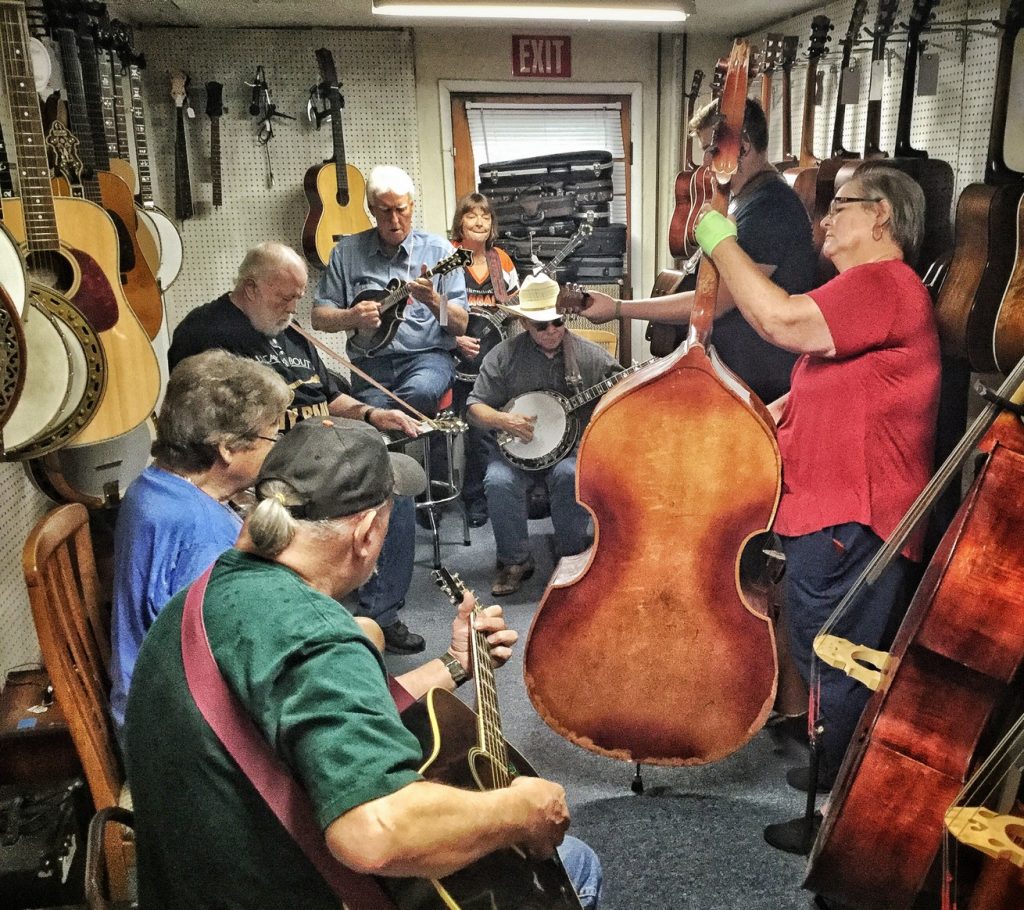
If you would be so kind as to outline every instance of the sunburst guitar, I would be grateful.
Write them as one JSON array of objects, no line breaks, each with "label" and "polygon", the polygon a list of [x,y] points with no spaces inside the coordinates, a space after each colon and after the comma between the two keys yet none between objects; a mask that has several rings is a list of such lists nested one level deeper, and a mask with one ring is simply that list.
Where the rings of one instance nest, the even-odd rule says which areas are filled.
[{"label": "sunburst guitar", "polygon": [[[494,670],[485,633],[473,632],[470,638],[479,715],[446,690],[436,688],[402,714],[403,723],[419,738],[426,760],[420,771],[427,779],[466,789],[490,790],[508,786],[513,778],[521,774],[537,776],[524,757],[506,743],[502,731],[494,678]],[[580,902],[558,857],[543,860],[532,858],[519,849],[497,850],[462,870],[440,880],[402,879],[382,879],[378,880],[403,910],[581,910]],[[453,603],[460,603],[466,590],[458,576],[440,568],[431,574]]]}]

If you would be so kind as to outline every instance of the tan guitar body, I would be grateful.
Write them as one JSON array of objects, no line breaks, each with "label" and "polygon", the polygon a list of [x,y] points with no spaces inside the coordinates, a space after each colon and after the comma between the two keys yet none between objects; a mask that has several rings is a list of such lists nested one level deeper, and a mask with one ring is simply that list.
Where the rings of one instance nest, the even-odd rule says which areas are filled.
[{"label": "tan guitar body", "polygon": [[[125,226],[134,252],[134,263],[131,270],[121,270],[124,279],[121,283],[128,302],[150,340],[156,337],[163,319],[163,302],[156,279],[139,241],[139,222],[131,189],[121,178],[108,171],[101,171],[96,174],[103,208],[117,216]],[[52,181],[53,194],[57,197],[72,197],[72,188],[66,179],[59,177]]]},{"label": "tan guitar body", "polygon": [[354,234],[369,229],[372,225],[364,207],[365,181],[359,170],[351,164],[345,165],[349,192],[349,203],[345,206],[339,205],[336,198],[338,186],[336,164],[331,162],[307,170],[304,181],[304,187],[310,208],[303,230],[303,243],[307,258],[316,257],[323,265],[327,264],[336,242],[336,237]]},{"label": "tan guitar body", "polygon": [[1024,354],[1024,195],[1018,205],[1016,244],[1016,257],[1014,267],[1004,293],[997,316],[993,341],[994,357],[998,369],[1004,373],[1009,373]]},{"label": "tan guitar body", "polygon": [[21,198],[4,199],[4,223],[26,254],[29,276],[68,297],[87,317],[99,336],[107,366],[107,386],[101,402],[89,424],[69,445],[78,446],[109,440],[133,429],[150,416],[160,391],[160,375],[156,356],[145,331],[135,315],[122,289],[118,259],[118,236],[112,221],[103,209],[87,201],[74,198],[54,197],[53,205],[60,245],[61,272],[56,286],[41,257],[28,256]]}]

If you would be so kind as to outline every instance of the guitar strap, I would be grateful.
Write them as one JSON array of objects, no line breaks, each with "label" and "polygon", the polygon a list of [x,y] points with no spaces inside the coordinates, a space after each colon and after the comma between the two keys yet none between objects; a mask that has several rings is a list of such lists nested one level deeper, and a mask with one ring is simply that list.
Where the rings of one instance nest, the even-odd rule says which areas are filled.
[{"label": "guitar strap", "polygon": [[[349,910],[395,910],[394,904],[372,877],[357,873],[341,864],[329,851],[307,795],[261,734],[245,709],[226,683],[213,656],[205,627],[202,608],[206,588],[214,567],[213,563],[189,588],[182,618],[181,642],[183,663],[188,687],[197,707],[225,749],[332,890]],[[415,700],[397,681],[389,676],[389,688],[400,713]]]},{"label": "guitar strap", "polygon": [[496,249],[490,248],[485,251],[485,257],[488,267],[491,286],[495,299],[500,304],[506,304],[508,300],[508,294],[500,264],[500,259]]}]

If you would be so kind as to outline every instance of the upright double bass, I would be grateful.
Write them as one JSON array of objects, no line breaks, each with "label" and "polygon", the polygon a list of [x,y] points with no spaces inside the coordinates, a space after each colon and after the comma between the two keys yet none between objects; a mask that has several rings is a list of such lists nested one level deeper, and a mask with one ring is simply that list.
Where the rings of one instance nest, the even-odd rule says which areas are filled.
[{"label": "upright double bass", "polygon": [[[760,729],[772,706],[778,678],[773,628],[767,612],[767,590],[745,580],[743,569],[759,549],[758,537],[772,522],[780,491],[780,459],[771,418],[758,398],[722,364],[708,344],[719,278],[708,256],[701,261],[689,338],[672,354],[643,368],[603,397],[582,439],[577,462],[577,497],[594,516],[596,538],[590,550],[559,562],[532,623],[523,658],[527,690],[536,710],[555,731],[584,748],[614,758],[654,764],[683,765],[711,762],[738,749]],[[736,167],[745,101],[749,46],[737,40],[730,57],[711,163],[714,208],[725,211],[729,184]]]}]

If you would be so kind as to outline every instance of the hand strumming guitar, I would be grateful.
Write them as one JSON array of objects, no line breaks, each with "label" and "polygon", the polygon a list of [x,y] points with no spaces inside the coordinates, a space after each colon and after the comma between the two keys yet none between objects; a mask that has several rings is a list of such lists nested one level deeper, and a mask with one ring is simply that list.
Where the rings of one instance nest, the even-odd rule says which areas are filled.
[{"label": "hand strumming guitar", "polygon": [[403,411],[396,409],[373,408],[369,416],[369,422],[377,429],[383,431],[395,431],[403,433],[411,438],[420,435],[420,427],[419,423]]}]

